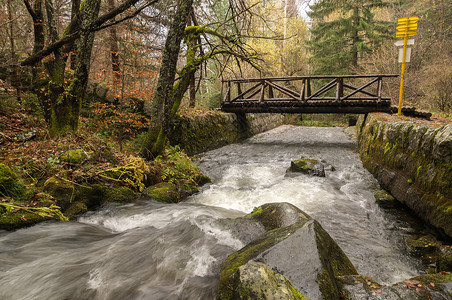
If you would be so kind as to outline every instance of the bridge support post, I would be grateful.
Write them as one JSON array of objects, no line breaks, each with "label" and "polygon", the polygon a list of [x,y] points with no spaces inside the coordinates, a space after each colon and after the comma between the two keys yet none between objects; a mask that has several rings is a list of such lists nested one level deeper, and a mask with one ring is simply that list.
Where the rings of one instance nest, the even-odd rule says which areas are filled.
[{"label": "bridge support post", "polygon": [[244,113],[238,112],[240,113],[235,113],[237,119],[239,134],[239,138],[241,139],[245,139],[251,136],[251,131],[249,123],[247,119],[246,113]]}]

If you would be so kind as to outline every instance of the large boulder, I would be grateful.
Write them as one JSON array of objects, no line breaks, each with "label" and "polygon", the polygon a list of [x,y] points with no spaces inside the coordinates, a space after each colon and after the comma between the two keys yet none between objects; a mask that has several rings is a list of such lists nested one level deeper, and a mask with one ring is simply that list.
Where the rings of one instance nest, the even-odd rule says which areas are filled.
[{"label": "large boulder", "polygon": [[291,165],[287,170],[287,172],[297,172],[310,175],[313,176],[325,177],[325,174],[324,165],[320,162],[314,159],[306,158],[302,158],[299,160],[291,161]]},{"label": "large boulder", "polygon": [[175,184],[168,182],[162,182],[149,187],[145,189],[141,194],[149,197],[157,201],[165,203],[177,203],[180,201],[180,197],[178,188]]},{"label": "large boulder", "polygon": [[273,271],[286,277],[301,294],[311,299],[339,299],[340,292],[336,282],[335,276],[357,274],[354,266],[336,243],[322,227],[319,223],[293,205],[286,203],[270,203],[257,208],[250,214],[244,217],[261,223],[267,231],[262,235],[258,236],[243,248],[231,254],[222,265],[218,294],[218,299],[243,299],[238,297],[240,288],[236,281],[240,273],[239,268],[248,263],[263,263]]}]

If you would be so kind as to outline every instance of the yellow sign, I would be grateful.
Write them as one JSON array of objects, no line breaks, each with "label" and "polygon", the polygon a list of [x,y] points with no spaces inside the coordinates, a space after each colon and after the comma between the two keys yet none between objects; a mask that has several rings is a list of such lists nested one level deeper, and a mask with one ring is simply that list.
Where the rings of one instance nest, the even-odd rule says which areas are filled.
[{"label": "yellow sign", "polygon": [[415,16],[410,17],[398,18],[398,24],[402,24],[407,22],[410,23],[414,23],[418,21],[419,19],[419,17]]},{"label": "yellow sign", "polygon": [[408,31],[396,32],[396,37],[411,37],[417,34],[417,32],[413,30],[408,30],[410,31],[406,30]]},{"label": "yellow sign", "polygon": [[417,23],[409,23],[411,24],[406,24],[400,25],[396,27],[397,31],[413,30],[417,29]]},{"label": "yellow sign", "polygon": [[[399,100],[398,115],[401,115],[402,102],[403,98],[403,86],[404,80],[405,66],[407,55],[407,51],[408,37],[411,37],[417,34],[416,30],[417,28],[417,22],[420,18],[416,16],[400,18],[398,20],[398,26],[396,27],[397,31],[396,33],[396,37],[403,37],[404,39],[403,43],[402,56],[402,61],[401,80],[400,85]],[[411,54],[411,48],[408,53]]]}]

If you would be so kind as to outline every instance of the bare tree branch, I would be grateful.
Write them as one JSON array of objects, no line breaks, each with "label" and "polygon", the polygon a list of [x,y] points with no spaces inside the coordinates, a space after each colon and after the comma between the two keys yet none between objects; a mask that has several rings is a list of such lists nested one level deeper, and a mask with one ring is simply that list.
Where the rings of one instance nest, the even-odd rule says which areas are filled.
[{"label": "bare tree branch", "polygon": [[[72,42],[76,40],[80,37],[80,29],[78,24],[77,28],[71,33],[65,36],[59,40],[49,45],[40,51],[34,54],[23,61],[21,63],[22,66],[33,65],[39,62],[45,57],[49,55],[56,50],[60,48],[66,44]],[[127,0],[122,4],[114,9],[103,15],[99,17],[95,20],[88,26],[90,31],[98,31],[117,24],[119,22],[113,22],[102,27],[102,25],[128,9],[132,6],[136,4],[139,0]],[[159,1],[160,0],[150,0],[149,2],[137,10],[130,16],[124,17],[121,21],[126,20],[136,15],[145,8]],[[31,7],[27,0],[23,0],[28,9],[29,5],[31,9]]]}]

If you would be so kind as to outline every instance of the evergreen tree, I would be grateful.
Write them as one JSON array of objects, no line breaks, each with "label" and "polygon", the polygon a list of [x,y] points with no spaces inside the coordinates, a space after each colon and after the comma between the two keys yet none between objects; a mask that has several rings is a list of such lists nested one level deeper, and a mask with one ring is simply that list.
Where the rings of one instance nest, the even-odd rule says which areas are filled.
[{"label": "evergreen tree", "polygon": [[308,48],[311,52],[311,62],[314,67],[314,74],[349,74],[358,69],[361,57],[366,53],[370,52],[379,46],[384,40],[395,36],[395,24],[391,22],[375,20],[374,9],[386,6],[386,3],[381,0],[357,0],[347,1],[327,0],[321,0],[309,7],[312,9],[308,14],[311,18],[313,22],[311,30],[311,39]]}]

